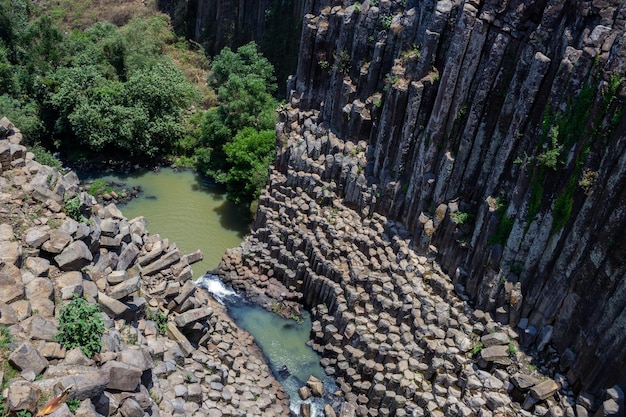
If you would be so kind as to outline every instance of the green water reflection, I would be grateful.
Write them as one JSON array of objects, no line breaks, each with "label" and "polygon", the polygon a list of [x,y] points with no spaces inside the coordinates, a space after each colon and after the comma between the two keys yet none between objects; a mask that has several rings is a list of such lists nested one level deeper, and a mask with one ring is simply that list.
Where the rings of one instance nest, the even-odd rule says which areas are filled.
[{"label": "green water reflection", "polygon": [[184,254],[200,249],[204,254],[204,260],[193,265],[194,275],[197,278],[218,265],[226,249],[239,246],[248,230],[249,218],[246,208],[237,206],[230,202],[213,186],[191,171],[177,171],[167,168],[156,173],[151,171],[138,172],[126,175],[115,175],[79,173],[82,180],[101,178],[108,181],[124,182],[127,187],[141,186],[144,191],[141,195],[120,208],[126,217],[131,219],[137,216],[144,216],[148,221],[148,231],[153,234],[160,234],[162,238],[168,238],[170,242],[175,242]]}]

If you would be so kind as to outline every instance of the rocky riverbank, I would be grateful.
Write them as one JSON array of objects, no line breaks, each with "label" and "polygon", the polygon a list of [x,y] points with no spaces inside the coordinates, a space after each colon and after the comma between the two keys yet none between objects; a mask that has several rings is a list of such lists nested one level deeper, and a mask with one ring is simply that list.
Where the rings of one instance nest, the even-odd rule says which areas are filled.
[{"label": "rocky riverbank", "polygon": [[[318,123],[317,113],[285,109],[277,129],[284,146],[279,151],[269,185],[261,196],[256,220],[251,234],[241,247],[228,251],[219,267],[221,275],[234,286],[252,294],[269,308],[300,303],[313,310],[314,318],[312,346],[323,355],[322,363],[328,374],[335,376],[345,398],[344,412],[360,416],[578,416],[624,415],[623,392],[617,386],[596,398],[585,392],[574,393],[566,374],[572,358],[558,355],[549,342],[550,334],[536,332],[524,319],[516,321],[517,327],[505,325],[520,296],[519,287],[509,285],[507,296],[512,309],[497,317],[472,308],[456,279],[445,274],[435,261],[437,249],[432,246],[426,255],[414,251],[423,243],[415,241],[403,225],[375,212],[371,207],[385,203],[385,192],[367,183],[362,175],[368,148],[365,142],[344,142]],[[421,219],[425,228],[436,228],[449,213],[444,209],[431,219]]]},{"label": "rocky riverbank", "polygon": [[[34,413],[62,389],[69,388],[68,398],[77,408],[74,414],[82,416],[252,416],[284,416],[289,414],[288,400],[249,335],[235,326],[221,306],[196,287],[190,266],[203,257],[200,252],[181,254],[175,243],[147,231],[145,218],[126,219],[114,204],[100,204],[80,187],[78,177],[72,172],[64,173],[38,163],[21,143],[21,133],[3,118],[0,125],[0,326],[8,328],[10,342],[1,348],[3,399],[8,415]],[[79,349],[67,349],[57,341],[59,310],[77,294],[100,307],[105,325],[101,351],[90,359]],[[64,402],[51,416],[74,415]]]}]

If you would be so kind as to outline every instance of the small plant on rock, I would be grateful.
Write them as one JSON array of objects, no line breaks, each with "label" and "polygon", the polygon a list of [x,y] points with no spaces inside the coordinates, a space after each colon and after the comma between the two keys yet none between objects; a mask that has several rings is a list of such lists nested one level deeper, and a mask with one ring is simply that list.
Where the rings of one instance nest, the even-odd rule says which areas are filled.
[{"label": "small plant on rock", "polygon": [[162,335],[166,333],[167,329],[167,317],[162,311],[158,310],[146,309],[146,319],[156,322],[158,332]]},{"label": "small plant on rock", "polygon": [[80,209],[81,202],[80,201],[80,197],[77,195],[72,198],[64,198],[65,205],[64,210],[66,214],[73,219],[79,222],[87,222],[87,219],[83,215]]},{"label": "small plant on rock", "polygon": [[473,216],[469,213],[467,212],[457,211],[455,212],[450,214],[450,216],[452,220],[455,224],[463,224],[471,222],[473,220]]},{"label": "small plant on rock", "polygon": [[482,343],[478,342],[473,345],[470,352],[471,352],[472,356],[474,356],[478,354],[483,348],[484,346]]},{"label": "small plant on rock", "polygon": [[70,399],[66,400],[66,403],[70,411],[70,412],[75,413],[78,408],[80,405],[80,401],[81,400],[73,398],[75,399]]},{"label": "small plant on rock", "polygon": [[59,326],[59,331],[56,335],[58,341],[68,349],[79,347],[86,356],[91,358],[95,354],[99,352],[102,346],[101,337],[104,331],[104,326],[99,306],[96,304],[89,304],[86,299],[75,294],[72,300],[61,308],[58,320]]}]

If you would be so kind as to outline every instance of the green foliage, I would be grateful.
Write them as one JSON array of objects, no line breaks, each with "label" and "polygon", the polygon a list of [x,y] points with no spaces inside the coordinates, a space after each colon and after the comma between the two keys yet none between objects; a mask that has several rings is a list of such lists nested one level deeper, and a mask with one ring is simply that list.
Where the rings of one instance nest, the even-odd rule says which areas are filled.
[{"label": "green foliage", "polygon": [[498,225],[494,234],[488,238],[488,243],[493,245],[494,244],[505,245],[513,228],[515,221],[515,217],[511,216],[506,216],[507,208],[502,204],[498,200],[498,208],[496,211],[496,215],[499,217],[500,221]]},{"label": "green foliage", "polygon": [[75,413],[78,408],[79,408],[80,404],[80,400],[75,398],[70,399],[66,400],[66,403],[71,413]]},{"label": "green foliage", "polygon": [[64,206],[64,212],[71,218],[79,222],[86,222],[87,220],[83,215],[80,208],[80,198],[77,194],[74,197],[70,198],[65,197],[64,201],[65,205]]},{"label": "green foliage", "polygon": [[4,351],[8,349],[9,346],[13,339],[11,334],[9,330],[6,326],[0,326],[0,351]]},{"label": "green foliage", "polygon": [[484,347],[485,346],[481,343],[480,342],[473,344],[473,345],[470,351],[471,355],[474,356],[480,352]]},{"label": "green foliage", "polygon": [[16,416],[19,417],[32,417],[32,413],[30,411],[23,409],[25,410],[20,410],[16,412]]},{"label": "green foliage", "polygon": [[559,145],[559,130],[558,126],[552,126],[549,132],[550,142],[550,146],[541,154],[537,158],[539,163],[551,169],[556,170],[559,163],[560,163],[559,158],[563,149],[563,145]]},{"label": "green foliage", "polygon": [[552,212],[553,221],[552,228],[552,232],[557,232],[563,228],[571,216],[574,199],[574,193],[577,184],[576,177],[572,177],[564,190],[556,198]]},{"label": "green foliage", "polygon": [[242,129],[231,141],[223,146],[227,161],[230,166],[229,170],[216,178],[220,182],[225,184],[230,198],[237,203],[243,202],[248,203],[258,197],[268,178],[268,168],[275,156],[275,132],[271,130],[256,131],[254,128],[249,127]]},{"label": "green foliage", "polygon": [[161,311],[157,309],[146,309],[146,319],[149,320],[154,321],[160,334],[165,334],[167,330],[167,316]]},{"label": "green foliage", "polygon": [[101,179],[96,179],[90,186],[87,192],[91,195],[95,197],[99,195],[112,192],[114,190],[105,180]]},{"label": "green foliage", "polygon": [[51,153],[40,145],[39,144],[35,144],[28,149],[35,155],[35,160],[44,165],[59,169],[62,168],[62,162],[58,159]]},{"label": "green foliage", "polygon": [[[33,143],[42,137],[45,133],[45,127],[39,115],[40,110],[39,106],[36,102],[25,99],[19,100],[12,97],[7,94],[2,94],[0,97],[0,116],[6,116],[22,133],[25,139],[29,143]],[[10,91],[9,87],[3,88],[1,83],[2,75],[0,74],[0,90],[5,91]],[[0,63],[0,71],[2,64]],[[13,67],[10,71],[13,72]]]},{"label": "green foliage", "polygon": [[384,14],[379,17],[380,22],[384,30],[386,30],[390,29],[393,19],[393,15],[391,14]]},{"label": "green foliage", "polygon": [[255,43],[250,43],[239,48],[234,52],[227,47],[214,59],[208,83],[218,91],[218,106],[206,112],[203,128],[201,146],[196,150],[197,166],[200,171],[214,178],[227,187],[229,199],[239,202],[250,202],[258,194],[266,179],[267,169],[273,158],[274,139],[269,147],[268,132],[272,131],[277,120],[276,109],[279,105],[272,95],[276,88],[271,64],[258,52]]},{"label": "green foliage", "polygon": [[102,346],[101,337],[104,331],[104,326],[99,306],[96,304],[89,304],[85,298],[76,295],[73,299],[61,308],[58,319],[59,327],[59,331],[56,335],[57,340],[68,349],[79,347],[87,357],[91,357],[95,354],[99,352]]},{"label": "green foliage", "polygon": [[510,355],[516,355],[518,350],[516,345],[514,345],[516,344],[512,342],[508,344],[508,351]]},{"label": "green foliage", "polygon": [[459,225],[467,223],[473,221],[473,216],[471,213],[459,211],[450,214],[450,216],[454,223]]}]

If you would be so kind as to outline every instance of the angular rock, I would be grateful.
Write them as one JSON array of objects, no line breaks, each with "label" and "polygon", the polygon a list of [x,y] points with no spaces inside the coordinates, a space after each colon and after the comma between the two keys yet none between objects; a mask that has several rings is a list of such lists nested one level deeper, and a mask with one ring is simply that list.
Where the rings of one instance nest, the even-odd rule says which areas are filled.
[{"label": "angular rock", "polygon": [[50,237],[50,230],[48,226],[37,226],[27,230],[26,233],[25,240],[27,244],[35,248],[40,248]]},{"label": "angular rock", "polygon": [[22,278],[20,270],[13,263],[0,263],[0,302],[10,304],[24,297],[24,286],[22,283]]},{"label": "angular rock", "polygon": [[494,362],[508,359],[509,353],[508,346],[504,345],[496,345],[491,347],[483,348],[480,352],[480,357],[484,360],[488,362]]},{"label": "angular rock", "polygon": [[176,324],[179,328],[183,328],[188,326],[198,321],[203,320],[209,317],[213,314],[212,308],[208,307],[199,308],[190,310],[177,316],[174,320]]},{"label": "angular rock", "polygon": [[139,290],[141,286],[141,277],[137,276],[128,279],[114,286],[109,288],[108,295],[112,298],[119,300]]},{"label": "angular rock", "polygon": [[552,379],[548,379],[540,383],[531,387],[530,392],[533,398],[540,400],[544,400],[548,398],[554,394],[559,388],[558,384]]},{"label": "angular rock", "polygon": [[84,242],[79,240],[72,243],[66,248],[64,249],[62,253],[54,257],[54,259],[57,263],[60,269],[65,271],[70,270],[79,270],[90,263],[93,259],[92,255],[87,246]]},{"label": "angular rock", "polygon": [[29,370],[33,371],[36,375],[40,374],[48,365],[48,362],[31,343],[27,341],[23,341],[18,347],[11,352],[8,359],[11,364],[21,371]]},{"label": "angular rock", "polygon": [[71,387],[71,397],[81,400],[98,397],[102,393],[109,382],[109,372],[89,366],[59,364],[49,367],[44,375],[44,378],[33,383],[43,391],[51,392],[54,386],[58,384],[63,387]]},{"label": "angular rock", "polygon": [[141,381],[142,370],[129,364],[116,361],[108,361],[102,366],[102,370],[109,373],[109,382],[106,387],[108,389],[120,391],[129,391],[131,392],[136,390]]},{"label": "angular rock", "polygon": [[146,348],[142,347],[138,348],[134,347],[129,347],[121,351],[118,358],[119,362],[125,363],[135,367],[143,371],[151,369],[154,365],[152,358]]},{"label": "angular rock", "polygon": [[480,340],[484,347],[489,347],[499,345],[509,345],[509,337],[506,333],[502,332],[495,332],[497,333],[492,333],[482,336]]},{"label": "angular rock", "polygon": [[54,254],[58,254],[62,252],[65,247],[72,241],[71,235],[64,231],[59,229],[49,231],[49,239],[44,242],[41,247],[45,251]]},{"label": "angular rock", "polygon": [[4,262],[8,264],[18,264],[22,254],[21,247],[17,241],[0,241],[0,263]]},{"label": "angular rock", "polygon": [[115,319],[125,316],[130,310],[128,306],[121,302],[115,299],[110,297],[101,291],[98,295],[98,303],[106,314]]},{"label": "angular rock", "polygon": [[36,276],[47,276],[50,266],[50,262],[48,259],[37,257],[31,257],[26,258],[24,265],[26,269],[30,271]]},{"label": "angular rock", "polygon": [[306,383],[306,385],[310,388],[311,392],[312,395],[318,397],[322,397],[324,393],[324,389],[322,381],[317,378],[313,376],[310,376]]},{"label": "angular rock", "polygon": [[40,390],[32,383],[23,380],[19,380],[9,385],[8,390],[7,401],[8,409],[12,411],[15,410],[27,410],[33,413],[36,411],[37,401],[40,395]]},{"label": "angular rock", "polygon": [[83,295],[84,288],[83,283],[83,274],[79,271],[71,271],[62,274],[53,279],[56,290],[56,295],[64,300],[71,300],[75,294],[79,296]]},{"label": "angular rock", "polygon": [[140,252],[140,250],[135,243],[131,243],[124,248],[121,253],[118,259],[117,265],[115,269],[118,271],[123,271],[129,268],[133,263],[137,257]]}]

